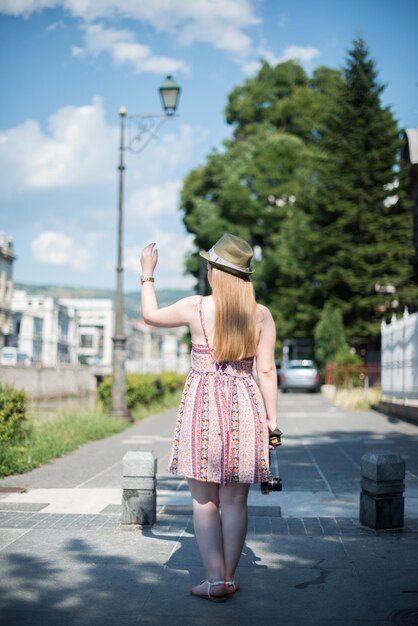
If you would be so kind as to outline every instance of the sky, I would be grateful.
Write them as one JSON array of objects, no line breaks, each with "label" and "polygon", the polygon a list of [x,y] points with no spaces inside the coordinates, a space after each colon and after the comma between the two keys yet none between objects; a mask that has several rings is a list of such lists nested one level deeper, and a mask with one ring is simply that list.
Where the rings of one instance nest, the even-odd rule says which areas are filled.
[{"label": "sky", "polygon": [[177,116],[168,120],[141,153],[126,151],[124,221],[124,285],[127,292],[138,288],[140,272],[139,257],[143,246],[156,241],[160,258],[156,273],[156,288],[191,288],[195,281],[184,273],[184,255],[193,248],[191,235],[186,232],[178,206],[182,180],[232,133],[223,118],[229,92],[258,71],[260,57],[272,64],[295,57],[309,75],[319,65],[342,69],[355,36],[362,34],[377,65],[379,81],[387,86],[381,100],[390,107],[403,128],[418,127],[418,78],[416,70],[418,55],[418,4],[417,0],[177,0],[0,0],[0,55],[2,92],[0,116],[0,231],[13,238],[17,258],[14,265],[14,280],[28,283],[111,288],[115,285],[118,171],[119,107],[125,105],[130,115],[162,114],[158,88],[166,75],[174,75],[182,90]]}]

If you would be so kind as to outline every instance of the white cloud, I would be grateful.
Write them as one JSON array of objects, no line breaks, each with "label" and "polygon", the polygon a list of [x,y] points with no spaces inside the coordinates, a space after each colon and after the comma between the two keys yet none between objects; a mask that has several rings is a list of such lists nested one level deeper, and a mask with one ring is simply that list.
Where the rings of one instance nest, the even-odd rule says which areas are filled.
[{"label": "white cloud", "polygon": [[62,266],[67,266],[80,271],[84,271],[88,269],[88,265],[91,258],[90,250],[77,244],[76,244],[72,238],[61,232],[53,231],[45,231],[32,240],[31,247],[32,253],[36,261],[42,262],[48,264]]},{"label": "white cloud", "polygon": [[[128,154],[129,180],[127,184],[130,189],[134,189],[138,187],[150,186],[155,184],[160,185],[161,181],[169,179],[172,174],[179,175],[178,170],[185,167],[189,169],[197,146],[206,140],[208,136],[208,130],[202,127],[183,124],[179,127],[176,118],[168,118],[167,123],[156,138],[148,145],[144,154]],[[133,126],[128,136],[132,138],[135,134]]]},{"label": "white cloud", "polygon": [[80,17],[87,21],[117,17],[131,19],[150,24],[159,32],[167,32],[174,35],[181,44],[204,42],[238,56],[251,54],[252,40],[244,31],[262,22],[254,13],[255,0],[194,0],[190,2],[183,0],[139,0],[135,2],[131,0],[0,0],[0,12],[16,15],[27,15],[48,7],[62,7],[76,17]]},{"label": "white cloud", "polygon": [[79,107],[68,106],[60,109],[48,119],[48,133],[44,133],[37,121],[29,120],[18,126],[4,132],[0,137],[0,168],[4,191],[20,193],[26,189],[50,189],[102,183],[108,180],[113,181],[116,156],[117,128],[110,127],[105,123],[103,107],[100,98],[94,98],[92,104]]},{"label": "white cloud", "polygon": [[[258,57],[265,60],[273,67],[280,63],[293,59],[307,64],[322,53],[317,49],[312,47],[305,47],[290,45],[285,48],[283,53],[279,58],[270,50],[263,46],[258,47]],[[252,60],[254,61],[245,62],[242,67],[243,73],[248,76],[253,75],[258,72],[261,66],[261,62],[258,60]]]},{"label": "white cloud", "polygon": [[40,11],[46,8],[51,8],[62,3],[56,0],[0,0],[0,11],[3,13],[17,16],[22,15],[26,16],[36,11]]},{"label": "white cloud", "polygon": [[152,223],[158,217],[165,219],[178,215],[178,195],[181,188],[181,180],[167,182],[162,185],[149,187],[144,189],[140,189],[131,194],[127,203],[127,212],[138,218],[140,218],[141,222]]},{"label": "white cloud", "polygon": [[290,45],[285,48],[284,53],[282,60],[295,59],[306,63],[321,55],[320,51],[316,48],[310,47],[303,47],[294,45]]},{"label": "white cloud", "polygon": [[47,28],[47,32],[52,32],[58,29],[66,28],[65,27],[63,20],[59,20],[50,24]]},{"label": "white cloud", "polygon": [[[99,98],[94,98],[91,104],[79,107],[68,106],[60,109],[49,118],[47,132],[43,131],[37,121],[29,120],[0,134],[0,181],[4,194],[10,196],[35,190],[74,189],[88,186],[95,187],[107,185],[116,188],[117,175],[116,171],[119,128],[106,123],[102,102]],[[208,138],[206,129],[183,124],[178,127],[176,118],[170,118],[160,135],[147,146],[147,159],[141,155],[127,154],[129,184],[131,188],[146,183],[148,187],[157,184],[161,180],[166,180],[176,168],[188,165],[198,144]],[[169,123],[175,123],[174,129],[169,132]]]},{"label": "white cloud", "polygon": [[75,46],[71,49],[73,56],[80,57],[88,54],[95,57],[104,52],[108,53],[116,65],[129,64],[136,74],[146,72],[159,74],[180,72],[189,73],[190,69],[188,65],[181,61],[167,57],[153,55],[149,47],[135,41],[134,35],[131,31],[104,27],[102,24],[87,24],[84,28],[85,41],[83,49]]},{"label": "white cloud", "polygon": [[84,49],[78,46],[72,46],[71,49],[71,53],[73,57],[78,58],[84,58],[86,55]]}]

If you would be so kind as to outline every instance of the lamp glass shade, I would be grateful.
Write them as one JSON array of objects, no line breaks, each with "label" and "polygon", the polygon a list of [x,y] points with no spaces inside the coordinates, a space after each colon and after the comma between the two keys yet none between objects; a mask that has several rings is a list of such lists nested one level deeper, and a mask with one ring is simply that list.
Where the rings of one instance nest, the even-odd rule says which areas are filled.
[{"label": "lamp glass shade", "polygon": [[172,76],[167,76],[161,85],[159,89],[160,94],[163,107],[167,114],[172,114],[176,111],[178,104],[180,92],[180,88]]}]

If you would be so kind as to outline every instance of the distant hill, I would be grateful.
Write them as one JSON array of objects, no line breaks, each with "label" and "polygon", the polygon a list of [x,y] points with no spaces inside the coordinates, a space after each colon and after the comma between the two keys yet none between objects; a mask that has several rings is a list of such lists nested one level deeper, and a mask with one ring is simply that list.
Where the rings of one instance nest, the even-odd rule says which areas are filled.
[{"label": "distant hill", "polygon": [[[110,289],[51,285],[33,284],[28,283],[14,282],[14,290],[24,290],[30,295],[41,295],[59,298],[101,298],[114,299],[114,290]],[[160,306],[166,306],[182,298],[193,294],[193,290],[164,289],[156,290],[158,302]],[[138,287],[138,291],[125,292],[124,296],[125,314],[130,318],[138,318],[140,315],[140,291]]]}]

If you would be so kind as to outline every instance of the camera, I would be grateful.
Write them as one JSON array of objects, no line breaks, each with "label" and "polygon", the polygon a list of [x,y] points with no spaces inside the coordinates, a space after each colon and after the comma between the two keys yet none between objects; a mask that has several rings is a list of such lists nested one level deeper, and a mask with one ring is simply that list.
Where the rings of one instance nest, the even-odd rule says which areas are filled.
[{"label": "camera", "polygon": [[270,473],[268,481],[260,483],[261,490],[262,495],[267,495],[273,491],[282,491],[282,479],[277,476],[273,476]]},{"label": "camera", "polygon": [[281,436],[282,434],[280,430],[276,428],[276,429],[269,434],[269,442],[270,446],[273,446],[269,451],[270,470],[269,475],[267,481],[263,482],[260,485],[262,495],[267,495],[271,492],[276,491],[282,491],[282,479],[278,475],[274,475],[271,470],[273,462],[275,466],[275,473],[278,474],[277,459],[276,452],[272,454],[275,449],[281,445]]}]

